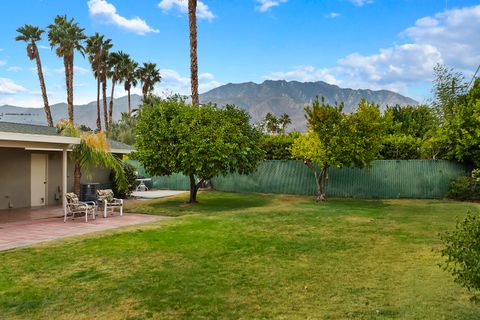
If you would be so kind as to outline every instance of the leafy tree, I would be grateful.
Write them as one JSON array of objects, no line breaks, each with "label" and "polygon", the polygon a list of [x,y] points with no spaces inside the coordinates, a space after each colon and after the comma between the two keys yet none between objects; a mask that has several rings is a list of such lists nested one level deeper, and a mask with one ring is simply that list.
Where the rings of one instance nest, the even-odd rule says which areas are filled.
[{"label": "leafy tree", "polygon": [[197,27],[196,18],[197,0],[188,0],[189,29],[190,51],[190,59],[191,81],[192,105],[197,106],[199,105],[198,82],[198,71],[197,48]]},{"label": "leafy tree", "polygon": [[459,97],[457,102],[452,107],[449,115],[446,116],[443,124],[441,130],[447,150],[447,158],[463,162],[472,163],[477,166],[480,166],[480,79],[477,79],[469,92],[466,96]]},{"label": "leafy tree", "polygon": [[393,159],[400,160],[417,159],[421,158],[421,152],[422,140],[411,135],[399,134],[391,134],[386,136],[383,141],[383,147],[380,154],[382,159]]},{"label": "leafy tree", "polygon": [[130,115],[127,113],[123,113],[121,118],[118,122],[114,122],[109,133],[109,137],[114,140],[130,145],[133,145],[135,142],[135,137],[136,115]]},{"label": "leafy tree", "polygon": [[86,39],[86,46],[85,50],[88,56],[88,59],[91,65],[95,77],[97,81],[97,130],[102,131],[101,118],[100,95],[100,85],[104,84],[103,98],[104,106],[105,128],[108,129],[108,122],[106,102],[106,66],[108,54],[109,50],[114,46],[111,43],[111,39],[104,39],[104,36],[97,33],[93,35]]},{"label": "leafy tree", "polygon": [[126,180],[121,159],[110,153],[110,146],[104,132],[92,133],[79,131],[80,130],[72,125],[70,121],[62,120],[57,123],[57,129],[63,136],[80,137],[80,143],[73,146],[69,157],[74,161],[74,191],[78,196],[80,193],[80,183],[82,175],[82,171],[84,171],[88,174],[95,168],[101,166],[115,170],[115,179],[116,183],[119,188],[126,188],[127,181]]},{"label": "leafy tree", "polygon": [[136,151],[135,158],[142,162],[147,172],[152,175],[169,175],[173,173],[182,173],[190,178],[190,203],[196,203],[197,190],[204,182],[216,176],[237,172],[241,174],[247,174],[254,171],[264,156],[260,146],[261,138],[261,133],[249,124],[250,117],[246,111],[230,106],[220,108],[210,105],[195,107],[186,103],[177,97],[173,97],[165,100],[155,101],[150,105],[144,105],[138,119],[136,130]]},{"label": "leafy tree", "polygon": [[292,147],[292,157],[303,159],[305,164],[311,169],[315,176],[318,189],[317,200],[322,201],[326,199],[325,192],[328,169],[333,166],[338,167],[350,166],[365,167],[378,157],[386,129],[385,122],[380,113],[379,106],[369,103],[365,100],[361,101],[356,112],[349,114],[343,113],[343,104],[337,105],[325,104],[323,98],[321,103],[317,98],[311,106],[305,108],[309,128],[308,132],[296,139]]},{"label": "leafy tree", "polygon": [[397,105],[393,107],[388,107],[385,111],[384,116],[392,122],[388,129],[388,133],[393,134],[401,134],[423,139],[428,133],[435,129],[438,125],[433,109],[425,105],[413,106],[412,105],[402,106]]},{"label": "leafy tree", "polygon": [[112,184],[112,189],[116,198],[124,199],[129,197],[136,188],[136,181],[137,177],[136,170],[132,165],[127,163],[123,163],[123,168],[126,181],[126,184],[118,184],[116,181],[116,173],[113,169],[110,174],[110,180]]},{"label": "leafy tree", "polygon": [[44,110],[46,115],[47,125],[53,128],[53,122],[50,108],[47,95],[45,82],[43,74],[41,61],[39,52],[36,43],[41,40],[41,36],[45,32],[37,26],[27,24],[15,30],[20,34],[14,39],[17,41],[23,41],[27,43],[27,55],[30,60],[36,60],[37,72],[40,84],[44,106]]},{"label": "leafy tree", "polygon": [[432,106],[436,111],[438,119],[441,121],[453,115],[453,111],[461,96],[465,95],[467,88],[463,74],[455,71],[453,69],[441,64],[437,64],[434,68],[434,79],[433,83],[434,85],[433,92],[434,98],[432,102]]},{"label": "leafy tree", "polygon": [[455,230],[442,234],[441,236],[444,246],[441,252],[442,257],[446,257],[446,261],[441,265],[444,269],[452,274],[456,282],[470,290],[480,291],[480,266],[479,262],[480,254],[480,218],[478,213],[468,212],[467,216],[462,220],[457,221]]},{"label": "leafy tree", "polygon": [[148,95],[152,93],[155,85],[161,81],[161,77],[160,72],[155,63],[146,62],[138,69],[138,73],[137,78],[142,82],[142,86],[143,100],[147,99]]},{"label": "leafy tree", "polygon": [[265,152],[265,160],[291,160],[291,148],[295,139],[299,137],[299,132],[293,132],[286,135],[265,135],[262,142],[262,148]]},{"label": "leafy tree", "polygon": [[56,49],[56,53],[58,57],[62,57],[64,63],[66,83],[67,93],[67,99],[69,120],[73,126],[74,121],[73,98],[74,57],[74,52],[78,51],[83,55],[84,51],[83,42],[86,38],[84,31],[73,19],[68,20],[66,15],[62,16],[59,15],[54,18],[54,23],[48,26],[48,37],[51,47]]}]

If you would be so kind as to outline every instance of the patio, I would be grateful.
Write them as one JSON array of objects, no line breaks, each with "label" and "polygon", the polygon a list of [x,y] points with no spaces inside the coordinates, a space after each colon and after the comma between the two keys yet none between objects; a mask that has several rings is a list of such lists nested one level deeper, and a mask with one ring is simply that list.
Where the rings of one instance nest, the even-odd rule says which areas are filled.
[{"label": "patio", "polygon": [[74,220],[69,219],[65,224],[63,221],[63,207],[47,207],[43,208],[28,208],[8,210],[0,210],[0,251],[34,244],[42,242],[100,231],[162,220],[169,218],[159,216],[136,214],[125,214],[121,217],[116,213],[110,216],[106,219],[97,216],[96,220],[89,220],[87,224],[82,217],[78,217]]}]

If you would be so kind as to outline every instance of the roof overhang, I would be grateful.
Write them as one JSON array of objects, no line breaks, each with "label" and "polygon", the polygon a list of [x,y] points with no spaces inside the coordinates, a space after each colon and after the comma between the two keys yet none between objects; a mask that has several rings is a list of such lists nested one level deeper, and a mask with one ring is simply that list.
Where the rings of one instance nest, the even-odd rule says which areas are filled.
[{"label": "roof overhang", "polygon": [[133,152],[134,152],[134,150],[122,149],[114,149],[112,148],[110,152],[116,154],[129,154]]},{"label": "roof overhang", "polygon": [[63,145],[80,144],[80,138],[72,137],[58,136],[44,135],[30,134],[18,133],[4,132],[0,132],[0,141],[26,142],[42,143],[49,144]]}]

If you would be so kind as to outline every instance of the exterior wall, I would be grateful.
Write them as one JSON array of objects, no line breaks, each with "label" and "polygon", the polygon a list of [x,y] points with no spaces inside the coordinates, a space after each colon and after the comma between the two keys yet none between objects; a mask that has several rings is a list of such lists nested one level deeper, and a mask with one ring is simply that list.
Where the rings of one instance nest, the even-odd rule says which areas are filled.
[{"label": "exterior wall", "polygon": [[31,195],[30,184],[31,158],[30,152],[21,149],[7,148],[0,148],[0,209],[9,209],[9,204],[15,207],[21,207],[30,206],[30,193]]},{"label": "exterior wall", "polygon": [[[13,148],[4,148],[0,147],[0,209],[9,209],[9,204],[14,208],[30,207],[31,195],[30,179],[31,173],[31,154],[34,153],[48,154],[47,171],[48,175],[47,190],[47,205],[61,205],[63,193],[62,188],[62,152],[27,151],[23,149]],[[109,184],[109,178],[110,170],[105,168],[97,168],[89,175],[83,171],[81,182],[98,182],[102,184]],[[69,158],[67,170],[67,184],[69,193],[73,191],[74,169],[74,163]]]}]

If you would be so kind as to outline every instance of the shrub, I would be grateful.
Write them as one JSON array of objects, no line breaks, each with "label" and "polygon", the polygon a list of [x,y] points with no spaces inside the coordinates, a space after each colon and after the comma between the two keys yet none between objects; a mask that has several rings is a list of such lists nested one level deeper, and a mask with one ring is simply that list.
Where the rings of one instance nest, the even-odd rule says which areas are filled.
[{"label": "shrub", "polygon": [[421,139],[410,135],[393,135],[393,134],[385,137],[383,141],[383,147],[380,153],[382,159],[404,160],[413,159],[420,159],[420,153]]},{"label": "shrub", "polygon": [[470,176],[462,177],[457,178],[451,181],[449,185],[449,189],[447,195],[448,198],[459,200],[469,200],[480,199],[480,188],[479,169],[474,169]]},{"label": "shrub", "polygon": [[290,150],[294,140],[299,134],[298,132],[294,132],[287,135],[265,135],[262,144],[262,148],[265,152],[265,160],[291,160],[292,158]]},{"label": "shrub", "polygon": [[458,283],[469,290],[480,290],[480,216],[469,211],[467,215],[463,220],[457,222],[455,230],[442,234],[441,237],[445,247],[441,250],[442,257],[446,257],[446,261],[440,266],[445,270],[451,273],[454,277],[454,281]]},{"label": "shrub", "polygon": [[136,181],[137,177],[135,172],[135,168],[131,165],[127,163],[123,163],[124,168],[124,172],[127,182],[127,187],[125,188],[120,188],[115,182],[115,173],[112,171],[110,175],[110,179],[112,184],[112,189],[116,198],[119,198],[124,199],[129,197],[135,189],[136,187]]}]

